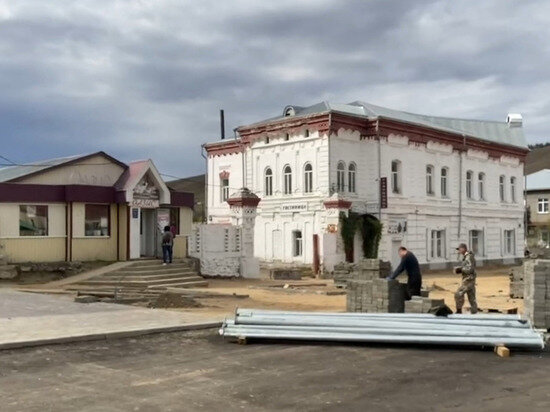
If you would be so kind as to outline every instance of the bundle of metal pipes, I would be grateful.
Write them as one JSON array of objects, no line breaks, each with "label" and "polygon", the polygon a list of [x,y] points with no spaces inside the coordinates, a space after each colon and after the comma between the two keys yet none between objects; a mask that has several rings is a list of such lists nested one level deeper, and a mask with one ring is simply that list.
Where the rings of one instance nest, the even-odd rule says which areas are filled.
[{"label": "bundle of metal pipes", "polygon": [[503,346],[528,349],[544,349],[544,342],[542,335],[533,329],[529,321],[523,320],[517,315],[452,315],[441,317],[429,314],[379,313],[332,313],[273,311],[248,309],[237,309],[234,320],[225,320],[219,332],[223,337],[329,341],[364,342],[376,342],[421,344],[482,346]]}]

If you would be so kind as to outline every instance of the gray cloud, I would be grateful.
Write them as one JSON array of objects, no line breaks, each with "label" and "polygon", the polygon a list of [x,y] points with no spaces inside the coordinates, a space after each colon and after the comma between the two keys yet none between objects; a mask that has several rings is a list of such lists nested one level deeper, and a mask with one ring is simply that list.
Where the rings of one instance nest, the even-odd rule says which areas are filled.
[{"label": "gray cloud", "polygon": [[550,4],[542,0],[469,2],[388,0],[318,0],[263,2],[251,0],[184,2],[173,0],[118,2],[106,0],[68,1],[0,0],[0,130],[1,154],[18,161],[30,161],[46,157],[105,150],[127,161],[151,156],[163,172],[181,177],[202,172],[203,160],[199,155],[201,143],[218,139],[218,108],[226,109],[227,129],[279,114],[285,104],[311,104],[324,99],[340,102],[363,100],[403,110],[439,115],[503,120],[509,111],[524,113],[527,138],[532,143],[549,140],[550,130],[545,119],[550,107],[549,52],[546,39],[550,37]]}]

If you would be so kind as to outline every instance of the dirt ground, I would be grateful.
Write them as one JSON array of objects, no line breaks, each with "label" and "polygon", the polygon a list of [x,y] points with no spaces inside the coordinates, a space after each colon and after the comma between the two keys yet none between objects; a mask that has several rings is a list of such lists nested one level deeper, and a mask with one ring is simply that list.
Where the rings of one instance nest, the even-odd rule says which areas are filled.
[{"label": "dirt ground", "polygon": [[[299,310],[308,311],[346,311],[346,294],[331,295],[335,293],[343,293],[345,289],[337,289],[333,284],[333,280],[319,279],[311,279],[299,281],[226,279],[210,279],[208,288],[199,289],[205,292],[242,295],[248,295],[247,298],[200,298],[201,308],[187,308],[178,310],[195,311],[211,315],[232,316],[236,307],[242,307],[264,309]],[[521,312],[523,308],[523,300],[509,298],[509,278],[510,266],[479,267],[478,273],[477,290],[478,304],[481,309],[493,309],[504,310],[516,308]],[[459,285],[460,277],[446,270],[426,272],[423,276],[424,287],[431,290],[430,297],[445,299],[446,304],[454,310],[454,292]],[[406,282],[406,276],[402,275],[399,280]],[[284,284],[289,284],[289,288],[283,288]],[[464,308],[470,308],[467,301]]]}]

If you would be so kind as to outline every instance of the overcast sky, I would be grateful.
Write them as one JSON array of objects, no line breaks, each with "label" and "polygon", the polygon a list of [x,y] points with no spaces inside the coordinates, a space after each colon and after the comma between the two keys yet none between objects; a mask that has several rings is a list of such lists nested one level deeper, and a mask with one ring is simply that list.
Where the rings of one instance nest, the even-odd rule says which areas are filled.
[{"label": "overcast sky", "polygon": [[341,103],[359,100],[417,113],[504,121],[508,112],[523,113],[525,132],[529,143],[550,141],[550,1],[538,0],[431,1],[299,0],[214,0],[187,1],[181,0],[0,0],[0,154],[14,161],[21,162],[103,150],[125,161],[151,157],[163,173],[183,177],[203,172],[204,162],[200,155],[200,144],[219,139],[219,108],[225,108],[228,134],[237,126],[281,114],[286,104],[309,105],[324,100]]}]

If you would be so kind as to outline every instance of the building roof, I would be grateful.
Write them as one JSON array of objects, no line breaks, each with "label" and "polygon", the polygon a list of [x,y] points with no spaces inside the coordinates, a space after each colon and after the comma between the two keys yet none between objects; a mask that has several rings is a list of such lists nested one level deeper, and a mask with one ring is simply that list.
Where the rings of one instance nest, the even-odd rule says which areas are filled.
[{"label": "building roof", "polygon": [[0,182],[8,182],[49,170],[54,168],[72,163],[98,155],[104,156],[111,161],[116,163],[125,168],[128,167],[123,163],[101,151],[88,154],[83,154],[45,160],[37,161],[31,163],[0,168]]},{"label": "building roof", "polygon": [[529,152],[526,157],[525,164],[525,174],[529,175],[544,169],[550,169],[550,145],[548,146],[534,149]]},{"label": "building roof", "polygon": [[[306,117],[311,115],[332,112],[371,119],[384,118],[418,125],[453,133],[462,134],[490,142],[524,148],[528,148],[521,125],[511,126],[506,122],[470,119],[464,119],[424,115],[391,109],[360,101],[356,101],[346,104],[336,104],[325,101],[307,107],[295,106],[287,106],[282,115],[261,121],[245,127],[254,126],[281,120],[291,117]],[[290,116],[284,116],[289,109],[294,113]]]},{"label": "building roof", "polygon": [[526,176],[526,191],[546,190],[550,190],[550,169],[544,169]]}]

